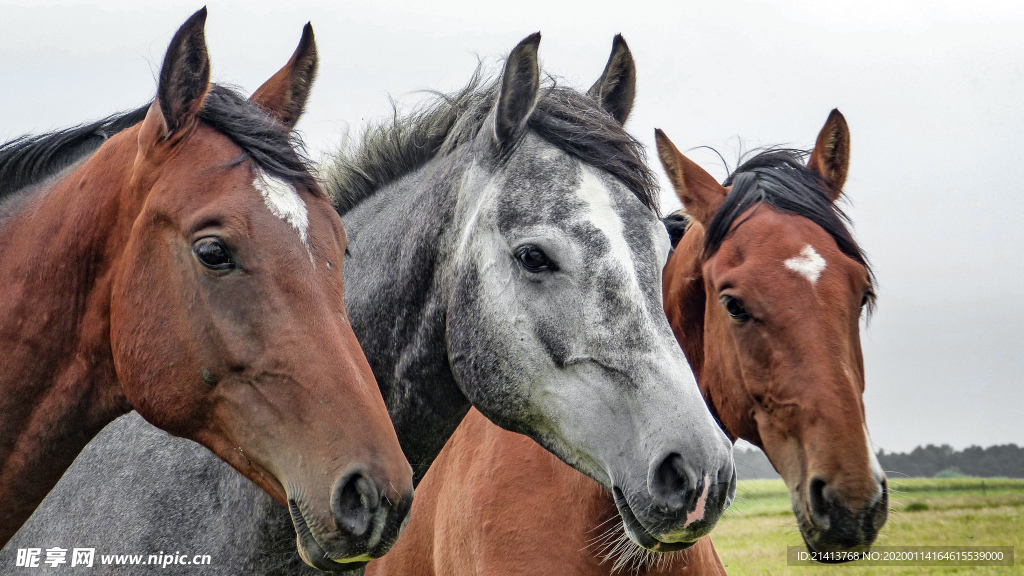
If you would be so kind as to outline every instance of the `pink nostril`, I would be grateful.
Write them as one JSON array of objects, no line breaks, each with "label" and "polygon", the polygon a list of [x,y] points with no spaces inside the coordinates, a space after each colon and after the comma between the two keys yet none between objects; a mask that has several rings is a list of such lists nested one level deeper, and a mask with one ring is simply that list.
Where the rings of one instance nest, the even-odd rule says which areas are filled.
[{"label": "pink nostril", "polygon": [[686,525],[703,519],[705,512],[705,508],[709,487],[709,479],[707,475],[705,475],[703,481],[704,488],[695,505],[695,509],[687,514]]}]

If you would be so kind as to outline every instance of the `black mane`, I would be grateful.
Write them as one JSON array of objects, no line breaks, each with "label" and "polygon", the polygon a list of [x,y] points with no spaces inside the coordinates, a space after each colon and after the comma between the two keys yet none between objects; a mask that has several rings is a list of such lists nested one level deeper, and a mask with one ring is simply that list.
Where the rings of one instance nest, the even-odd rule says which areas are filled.
[{"label": "black mane", "polygon": [[[198,116],[200,120],[231,140],[262,169],[273,176],[302,184],[314,192],[321,191],[310,169],[300,141],[259,108],[231,89],[214,84],[205,98]],[[36,184],[91,155],[110,137],[142,121],[145,117],[150,105],[148,104],[133,111],[117,114],[92,123],[35,136],[22,136],[0,146],[0,202],[27,187]]]},{"label": "black mane", "polygon": [[[452,94],[438,94],[436,100],[419,110],[403,117],[396,112],[390,120],[368,127],[357,149],[340,153],[326,169],[327,186],[339,212],[343,214],[385,185],[415,170],[437,156],[450,154],[460,145],[471,141],[479,133],[496,101],[500,78],[484,83],[479,68],[464,88]],[[607,171],[624,183],[648,209],[658,213],[657,180],[646,164],[643,148],[594,98],[573,89],[559,86],[551,79],[542,89],[536,106],[528,121],[529,129],[564,152],[590,165]]]},{"label": "black mane", "polygon": [[106,140],[115,134],[142,121],[146,115],[149,104],[133,111],[116,114],[92,123],[35,136],[26,135],[0,145],[0,201],[24,188],[37,183],[57,173],[96,151]]},{"label": "black mane", "polygon": [[866,268],[870,282],[874,285],[874,274],[866,257],[848,228],[849,219],[839,206],[826,195],[824,182],[818,174],[806,167],[804,160],[809,153],[800,150],[782,149],[768,149],[757,154],[741,164],[722,184],[733,187],[707,228],[704,247],[705,257],[710,257],[717,251],[732,229],[747,219],[736,222],[739,217],[752,207],[756,210],[761,204],[767,204],[778,211],[790,213],[809,219],[828,233],[835,241],[842,252]]}]

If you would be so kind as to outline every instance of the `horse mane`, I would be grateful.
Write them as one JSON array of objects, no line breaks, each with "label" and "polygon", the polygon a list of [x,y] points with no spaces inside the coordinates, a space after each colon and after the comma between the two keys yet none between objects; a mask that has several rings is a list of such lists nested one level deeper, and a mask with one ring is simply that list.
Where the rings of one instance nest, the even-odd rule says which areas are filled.
[{"label": "horse mane", "polygon": [[[769,148],[759,152],[744,162],[723,182],[723,186],[733,186],[707,227],[705,234],[704,253],[706,258],[712,256],[720,247],[730,232],[744,222],[750,215],[736,223],[737,219],[753,206],[755,210],[765,203],[776,210],[807,218],[816,224],[829,234],[843,253],[866,268],[870,284],[875,285],[875,277],[867,258],[849,230],[850,219],[840,207],[827,196],[825,189],[826,185],[820,175],[807,167],[804,160],[809,155],[808,151],[780,148]],[[873,303],[873,294],[869,294],[869,303]]]},{"label": "horse mane", "polygon": [[0,201],[26,187],[42,181],[92,154],[108,139],[115,134],[142,121],[148,110],[149,104],[132,111],[115,114],[92,123],[39,135],[25,135],[0,145]]},{"label": "horse mane", "polygon": [[[342,150],[325,169],[326,184],[338,210],[342,215],[384,186],[414,171],[436,157],[451,154],[461,145],[472,141],[483,127],[498,97],[500,77],[485,81],[479,66],[465,87],[450,94],[435,93],[434,101],[404,116],[400,116],[396,106],[390,119],[369,126],[356,149]],[[647,165],[643,147],[592,97],[573,89],[557,85],[553,78],[548,77],[541,89],[536,106],[528,121],[528,128],[559,149],[583,162],[607,171],[624,183],[648,209],[658,213],[658,194],[657,179]]]},{"label": "horse mane", "polygon": [[[266,113],[232,89],[212,84],[197,118],[228,138],[234,143],[263,170],[276,177],[303,184],[312,191],[321,193],[303,151],[302,143],[294,134],[287,131]],[[19,191],[45,180],[91,155],[110,137],[141,122],[147,114],[150,103],[137,109],[113,115],[98,121],[40,135],[26,135],[0,145],[0,202],[15,195]]]}]

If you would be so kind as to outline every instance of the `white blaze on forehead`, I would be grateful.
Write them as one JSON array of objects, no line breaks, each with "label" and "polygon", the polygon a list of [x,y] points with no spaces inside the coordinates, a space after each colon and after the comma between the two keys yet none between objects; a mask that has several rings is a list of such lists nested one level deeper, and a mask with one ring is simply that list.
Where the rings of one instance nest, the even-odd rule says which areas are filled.
[{"label": "white blaze on forehead", "polygon": [[[622,220],[612,205],[611,193],[596,173],[590,167],[584,166],[582,170],[582,182],[577,194],[589,207],[589,221],[605,235],[610,245],[610,258],[624,268],[627,278],[627,285],[639,292],[639,284],[636,274],[632,253],[626,239]],[[634,301],[641,302],[641,297],[637,294]]]},{"label": "white blaze on forehead", "polygon": [[313,258],[308,242],[307,232],[308,228],[308,212],[305,204],[295,188],[287,182],[279,178],[268,175],[257,167],[255,171],[256,176],[253,182],[254,187],[259,191],[271,213],[288,223],[295,229],[312,262]]},{"label": "white blaze on forehead", "polygon": [[784,264],[787,268],[796,272],[803,276],[814,285],[826,267],[826,261],[816,252],[812,246],[808,244],[803,248],[799,254],[785,261]]}]

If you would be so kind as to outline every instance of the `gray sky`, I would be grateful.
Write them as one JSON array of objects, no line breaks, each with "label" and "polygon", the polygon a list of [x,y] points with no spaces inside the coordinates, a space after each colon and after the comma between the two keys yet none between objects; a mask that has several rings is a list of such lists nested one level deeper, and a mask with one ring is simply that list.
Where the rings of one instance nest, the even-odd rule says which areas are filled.
[{"label": "gray sky", "polygon": [[[664,129],[682,150],[708,144],[734,160],[738,149],[776,143],[809,147],[832,107],[839,107],[851,126],[853,151],[848,193],[857,236],[874,263],[881,286],[878,312],[862,334],[868,378],[866,398],[869,427],[877,447],[902,451],[923,443],[949,443],[955,447],[1024,441],[1024,401],[1021,397],[1024,273],[1024,189],[1024,2],[873,1],[839,2],[812,0],[616,2],[586,1],[379,0],[372,2],[277,0],[211,1],[207,32],[215,79],[253,90],[288,60],[306,21],[313,23],[321,56],[320,76],[300,127],[314,156],[336,147],[347,131],[357,135],[366,121],[389,113],[389,94],[408,106],[423,98],[422,89],[450,90],[463,85],[481,57],[501,56],[530,32],[542,31],[541,56],[545,69],[577,87],[588,88],[604,67],[615,32],[624,34],[638,63],[639,95],[628,128],[651,148],[655,126]],[[154,79],[171,35],[202,0],[74,2],[0,0],[0,140],[75,124],[146,103],[155,93]],[[697,149],[690,155],[719,177],[725,175],[715,156]],[[679,203],[667,193],[662,206],[673,210]]]}]

